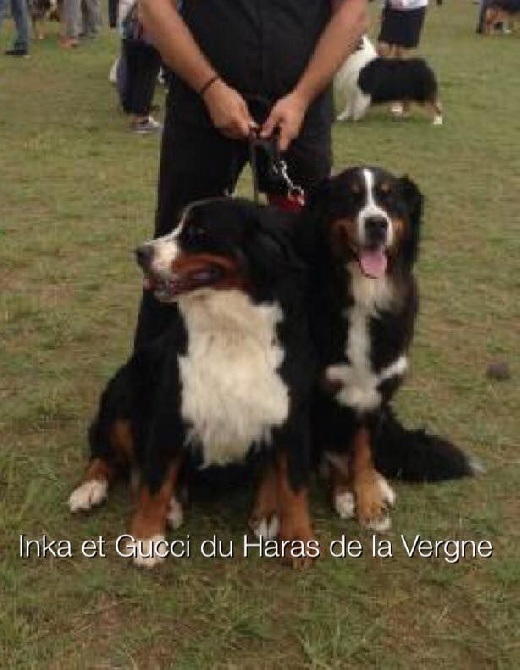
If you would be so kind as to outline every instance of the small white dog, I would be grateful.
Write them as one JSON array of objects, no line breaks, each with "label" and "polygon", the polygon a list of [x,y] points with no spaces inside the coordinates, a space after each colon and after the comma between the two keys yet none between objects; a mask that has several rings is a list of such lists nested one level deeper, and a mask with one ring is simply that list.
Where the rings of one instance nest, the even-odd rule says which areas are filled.
[{"label": "small white dog", "polygon": [[438,98],[438,88],[435,74],[423,58],[391,59],[379,57],[373,45],[367,37],[363,36],[358,48],[344,63],[335,75],[334,88],[339,108],[343,110],[337,117],[338,121],[352,120],[357,121],[361,119],[372,104],[399,102],[413,102],[429,109],[434,125],[441,125],[443,121],[441,104]]}]

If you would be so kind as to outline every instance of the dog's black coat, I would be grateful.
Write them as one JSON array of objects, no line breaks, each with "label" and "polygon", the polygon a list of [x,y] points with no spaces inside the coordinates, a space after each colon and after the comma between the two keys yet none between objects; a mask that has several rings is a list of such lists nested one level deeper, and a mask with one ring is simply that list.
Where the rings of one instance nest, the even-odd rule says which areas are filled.
[{"label": "dog's black coat", "polygon": [[398,59],[392,59],[377,57],[372,60],[359,71],[358,84],[363,93],[370,95],[372,104],[391,102],[398,100],[422,103],[429,102],[434,103],[437,99],[438,87],[436,78],[433,71],[423,58]]},{"label": "dog's black coat", "polygon": [[[334,251],[331,239],[332,225],[339,220],[356,220],[366,199],[363,189],[363,169],[348,170],[329,180],[313,194],[296,227],[295,244],[309,265],[311,330],[318,357],[319,377],[313,403],[313,441],[318,457],[325,452],[344,452],[349,450],[356,431],[361,424],[369,428],[375,466],[384,475],[414,481],[433,481],[465,476],[473,473],[472,463],[459,449],[446,440],[419,430],[408,430],[399,423],[390,406],[391,400],[402,381],[402,374],[394,375],[378,384],[379,402],[369,409],[358,409],[339,402],[339,390],[322,383],[330,366],[354,364],[348,358],[349,339],[353,334],[349,315],[356,304],[353,288],[353,269],[356,265],[355,254],[349,245],[344,244],[340,252]],[[417,187],[407,177],[399,179],[380,169],[369,168],[373,181],[372,195],[376,206],[388,214],[389,218],[402,220],[404,232],[389,259],[385,279],[391,280],[396,296],[395,300],[374,310],[367,329],[369,365],[372,372],[377,374],[405,354],[411,345],[418,306],[418,291],[412,268],[418,256],[423,199]]]},{"label": "dog's black coat", "polygon": [[[272,453],[283,449],[287,454],[290,481],[295,490],[307,482],[309,462],[309,411],[308,404],[313,375],[313,357],[308,330],[304,288],[304,266],[292,250],[286,227],[280,224],[281,213],[239,199],[214,199],[191,206],[178,239],[179,247],[188,254],[208,253],[231,259],[236,262],[247,287],[243,289],[254,304],[259,306],[277,303],[281,310],[282,318],[276,327],[276,338],[284,356],[277,372],[289,394],[289,410],[287,418],[281,426],[273,426],[271,441],[248,445],[244,452],[244,461],[256,454]],[[136,352],[109,383],[101,398],[99,411],[90,431],[91,458],[112,462],[118,456],[110,449],[110,432],[115,422],[123,420],[131,422],[135,456],[142,481],[153,495],[162,484],[170,462],[183,450],[192,466],[200,462],[200,449],[195,445],[188,446],[191,425],[180,415],[184,391],[179,374],[179,361],[186,356],[191,333],[179,310],[170,328],[151,345]],[[255,388],[250,388],[251,396],[255,395]],[[224,289],[208,287],[208,291]]]}]

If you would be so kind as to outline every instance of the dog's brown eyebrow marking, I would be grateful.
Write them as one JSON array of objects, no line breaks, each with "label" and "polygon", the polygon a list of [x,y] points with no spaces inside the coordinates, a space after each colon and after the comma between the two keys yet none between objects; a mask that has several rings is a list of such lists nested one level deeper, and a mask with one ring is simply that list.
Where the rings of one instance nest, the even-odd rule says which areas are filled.
[{"label": "dog's brown eyebrow marking", "polygon": [[382,182],[380,186],[380,190],[384,193],[387,193],[391,192],[392,188],[390,183],[388,182]]},{"label": "dog's brown eyebrow marking", "polygon": [[350,188],[352,193],[356,194],[360,194],[362,189],[361,183],[357,182],[353,182]]}]

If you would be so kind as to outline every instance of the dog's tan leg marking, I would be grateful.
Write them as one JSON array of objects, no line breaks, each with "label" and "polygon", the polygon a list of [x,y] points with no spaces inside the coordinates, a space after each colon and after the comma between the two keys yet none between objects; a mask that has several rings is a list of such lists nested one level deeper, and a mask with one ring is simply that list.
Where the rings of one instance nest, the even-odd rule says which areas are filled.
[{"label": "dog's tan leg marking", "polygon": [[112,449],[115,453],[118,465],[125,467],[132,465],[134,461],[134,445],[131,422],[126,420],[115,420],[110,429],[110,440]]},{"label": "dog's tan leg marking", "polygon": [[[176,492],[176,486],[181,464],[180,456],[175,462],[170,465],[168,472],[162,485],[156,493],[152,494],[146,485],[141,484],[137,499],[136,508],[132,520],[130,533],[135,540],[128,545],[138,548],[134,561],[139,566],[150,568],[160,562],[164,558],[154,553],[154,547],[165,539],[166,526],[172,497]],[[140,546],[142,549],[141,556],[139,550]]]},{"label": "dog's tan leg marking", "polygon": [[362,525],[375,530],[387,530],[390,525],[390,519],[387,512],[388,505],[392,505],[395,497],[393,491],[382,476],[376,470],[373,464],[369,430],[363,427],[358,429],[354,439],[350,456],[349,471],[351,479],[351,486],[355,496],[358,520]]},{"label": "dog's tan leg marking", "polygon": [[[283,453],[278,455],[277,462],[277,482],[280,522],[279,540],[292,542],[298,540],[305,544],[315,539],[310,518],[308,504],[308,488],[304,487],[296,493],[292,488],[289,479],[287,456]],[[314,559],[306,555],[302,557],[291,557],[290,552],[284,551],[283,562],[297,569],[303,569],[311,566]]]},{"label": "dog's tan leg marking", "polygon": [[270,463],[265,468],[261,476],[256,492],[252,510],[250,515],[248,524],[255,535],[269,539],[277,537],[279,527],[278,496],[278,487],[277,470],[274,463]]}]

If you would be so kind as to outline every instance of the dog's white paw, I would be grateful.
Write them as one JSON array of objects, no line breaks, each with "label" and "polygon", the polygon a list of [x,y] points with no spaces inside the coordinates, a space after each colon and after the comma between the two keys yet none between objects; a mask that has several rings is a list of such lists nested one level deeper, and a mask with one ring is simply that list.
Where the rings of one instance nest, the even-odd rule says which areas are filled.
[{"label": "dog's white paw", "polygon": [[170,507],[167,516],[167,522],[173,530],[178,529],[182,524],[184,520],[183,508],[176,496],[172,496],[170,502]]},{"label": "dog's white paw", "polygon": [[105,480],[96,480],[92,479],[85,482],[75,489],[69,497],[69,507],[71,512],[86,511],[99,504],[106,499],[108,492],[108,482]]},{"label": "dog's white paw", "polygon": [[436,115],[433,120],[433,125],[438,126],[443,125],[443,117],[440,115]]},{"label": "dog's white paw", "polygon": [[278,536],[280,526],[279,519],[277,515],[273,515],[270,519],[262,518],[258,523],[253,529],[253,533],[257,538],[261,538],[265,540],[274,539]]},{"label": "dog's white paw", "polygon": [[164,546],[160,556],[157,551],[157,549],[160,544],[164,543],[165,539],[164,535],[158,535],[148,539],[136,539],[127,543],[127,549],[132,549],[133,562],[136,566],[151,569],[163,561],[165,557],[163,554],[164,552]]},{"label": "dog's white paw", "polygon": [[[363,526],[376,532],[385,532],[391,529],[391,519],[389,513],[385,509],[378,517],[372,518],[362,523]],[[396,495],[392,487],[391,487],[383,476],[379,475],[377,479],[377,485],[379,489],[380,498],[387,508],[395,506]]]},{"label": "dog's white paw", "polygon": [[350,491],[345,491],[341,493],[336,495],[334,499],[334,508],[338,514],[342,519],[348,519],[352,518],[355,514],[355,499],[354,494]]}]

